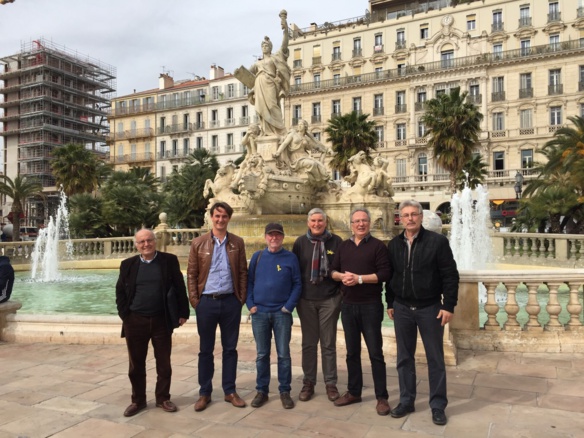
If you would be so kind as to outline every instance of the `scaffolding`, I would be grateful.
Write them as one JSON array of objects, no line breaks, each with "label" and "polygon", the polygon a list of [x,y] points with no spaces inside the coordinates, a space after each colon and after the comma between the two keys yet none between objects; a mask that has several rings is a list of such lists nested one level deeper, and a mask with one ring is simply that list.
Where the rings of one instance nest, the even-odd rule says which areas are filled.
[{"label": "scaffolding", "polygon": [[[100,155],[106,148],[106,136],[109,132],[107,117],[116,88],[116,69],[112,66],[42,38],[22,43],[20,53],[0,58],[0,81],[4,82],[0,89],[0,108],[4,110],[0,117],[3,127],[0,136],[4,137],[7,150],[6,174],[36,177],[42,184],[48,196],[57,190],[50,166],[51,155],[55,148],[71,143],[80,144]],[[45,202],[39,201],[28,206],[34,217],[29,214],[28,219],[32,226],[43,223],[52,210],[51,206],[45,207]]]}]

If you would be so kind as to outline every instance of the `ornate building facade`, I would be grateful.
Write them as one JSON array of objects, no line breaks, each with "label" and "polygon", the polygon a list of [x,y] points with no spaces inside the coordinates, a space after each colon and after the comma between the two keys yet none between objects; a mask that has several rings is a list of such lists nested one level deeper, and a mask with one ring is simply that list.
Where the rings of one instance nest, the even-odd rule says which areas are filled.
[{"label": "ornate building facade", "polygon": [[389,159],[396,202],[413,197],[432,210],[445,207],[452,195],[448,191],[448,176],[438,167],[424,136],[425,128],[420,119],[424,113],[424,102],[455,87],[461,87],[484,115],[481,137],[474,153],[481,154],[489,169],[487,181],[491,199],[515,198],[514,186],[518,172],[527,180],[534,177],[531,167],[539,158],[537,152],[559,127],[568,125],[567,116],[584,115],[584,8],[581,0],[519,0],[459,1],[441,0],[414,3],[401,0],[369,0],[369,12],[365,16],[301,28],[292,25],[290,44],[290,65],[293,70],[292,91],[286,102],[287,122],[293,125],[301,118],[309,122],[311,134],[326,140],[323,130],[332,116],[356,110],[370,115],[377,125],[378,151]]}]

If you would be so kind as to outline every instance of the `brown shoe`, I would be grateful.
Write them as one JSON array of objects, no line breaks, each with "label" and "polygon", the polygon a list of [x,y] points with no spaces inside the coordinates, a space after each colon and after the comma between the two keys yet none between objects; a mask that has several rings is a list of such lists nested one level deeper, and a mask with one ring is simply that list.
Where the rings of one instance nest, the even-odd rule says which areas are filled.
[{"label": "brown shoe", "polygon": [[351,394],[351,393],[347,391],[341,396],[336,400],[334,401],[334,405],[339,407],[349,405],[354,403],[361,402],[362,400],[361,396],[355,396]]},{"label": "brown shoe", "polygon": [[314,384],[308,380],[304,380],[302,389],[299,395],[299,400],[304,402],[305,401],[309,401],[314,394]]},{"label": "brown shoe", "polygon": [[330,385],[326,385],[326,391],[329,401],[333,401],[337,400],[340,396],[339,392],[335,384],[328,384]]},{"label": "brown shoe", "polygon": [[224,400],[226,402],[230,403],[235,407],[242,408],[246,406],[246,402],[242,399],[240,398],[238,394],[234,392],[234,393],[227,395],[225,395]]},{"label": "brown shoe", "polygon": [[165,400],[159,403],[156,403],[156,407],[160,407],[161,408],[166,412],[175,412],[179,409],[177,407],[172,401],[168,400]]},{"label": "brown shoe", "polygon": [[206,409],[207,405],[211,403],[211,397],[209,396],[202,395],[197,401],[194,406],[194,409],[197,413]]},{"label": "brown shoe", "polygon": [[386,416],[390,413],[391,409],[387,399],[382,398],[378,398],[377,400],[377,404],[376,409],[378,415]]},{"label": "brown shoe", "polygon": [[132,403],[125,410],[123,415],[126,417],[130,417],[135,415],[147,407],[147,404],[145,403],[142,404]]}]

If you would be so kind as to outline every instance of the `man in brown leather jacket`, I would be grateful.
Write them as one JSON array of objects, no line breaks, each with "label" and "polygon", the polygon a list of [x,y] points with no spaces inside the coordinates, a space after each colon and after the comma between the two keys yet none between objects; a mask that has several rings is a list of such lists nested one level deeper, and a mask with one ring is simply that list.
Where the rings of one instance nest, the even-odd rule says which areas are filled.
[{"label": "man in brown leather jacket", "polygon": [[212,383],[214,372],[213,354],[217,324],[221,332],[222,358],[222,385],[224,393],[224,400],[236,407],[245,407],[246,403],[237,395],[235,382],[238,357],[237,348],[241,318],[241,309],[246,300],[247,280],[247,261],[243,239],[227,231],[227,227],[234,210],[225,202],[216,202],[210,209],[212,228],[210,232],[193,240],[189,255],[187,273],[187,282],[190,302],[196,313],[197,326],[200,339],[200,349],[198,360],[199,398],[195,404],[195,412],[203,411],[211,401]]}]

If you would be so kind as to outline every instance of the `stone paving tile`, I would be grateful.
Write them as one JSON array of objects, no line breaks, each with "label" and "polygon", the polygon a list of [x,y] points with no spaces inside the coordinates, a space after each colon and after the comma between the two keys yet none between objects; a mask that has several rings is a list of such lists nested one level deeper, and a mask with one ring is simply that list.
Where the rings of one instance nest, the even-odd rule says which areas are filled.
[{"label": "stone paving tile", "polygon": [[507,389],[484,387],[476,387],[473,392],[473,398],[480,400],[487,400],[496,403],[519,404],[524,404],[533,406],[537,406],[537,394],[534,392],[518,391]]},{"label": "stone paving tile", "polygon": [[102,398],[109,395],[113,394],[119,391],[119,387],[115,386],[105,385],[99,385],[88,391],[77,395],[76,394],[75,398],[79,398],[85,400],[93,401],[97,401]]},{"label": "stone paving tile", "polygon": [[249,438],[255,437],[262,432],[263,428],[259,425],[255,427],[242,427],[239,425],[216,424],[214,423],[201,428],[194,433],[193,436],[210,437],[226,437]]},{"label": "stone paving tile", "polygon": [[17,403],[21,405],[32,406],[37,404],[43,401],[54,397],[54,395],[39,392],[29,391],[21,391],[20,390],[7,393],[2,395],[2,400],[9,402]]},{"label": "stone paving tile", "polygon": [[85,383],[70,381],[65,384],[57,384],[45,388],[41,391],[46,394],[52,394],[53,396],[74,397],[92,390],[96,389],[96,385],[89,383]]},{"label": "stone paving tile", "polygon": [[323,418],[311,417],[299,426],[295,434],[302,434],[308,436],[312,436],[338,438],[353,438],[364,437],[370,429],[370,425],[363,424],[357,424],[350,422]]},{"label": "stone paving tile", "polygon": [[189,435],[205,426],[211,420],[196,417],[193,410],[184,410],[174,413],[166,413],[152,404],[151,408],[131,418],[127,423],[141,426],[147,429],[153,429]]},{"label": "stone paving tile", "polygon": [[538,378],[525,376],[511,376],[499,374],[491,374],[479,373],[475,380],[475,385],[478,387],[484,387],[508,389],[530,392],[545,393],[548,391],[547,380],[542,378]]},{"label": "stone paving tile", "polygon": [[576,397],[584,397],[584,385],[580,384],[576,384],[572,381],[566,381],[550,380],[548,393],[558,395],[564,395]]},{"label": "stone paving tile", "polygon": [[545,408],[554,409],[560,409],[566,411],[572,411],[582,413],[584,413],[584,397],[575,397],[564,395],[550,394],[546,394],[538,398],[538,406]]},{"label": "stone paving tile", "polygon": [[145,429],[136,425],[116,423],[104,420],[92,418],[79,423],[67,429],[53,435],[51,436],[54,438],[79,438],[77,437],[90,438],[115,437],[117,438],[132,437]]},{"label": "stone paving tile", "polygon": [[498,362],[497,372],[501,374],[537,377],[552,379],[557,378],[557,370],[556,366],[536,363],[526,364],[521,362],[519,363],[505,359]]},{"label": "stone paving tile", "polygon": [[[263,429],[287,434],[291,434],[303,424],[310,416],[306,414],[297,413],[292,410],[284,410],[281,405],[279,398],[275,400],[271,398],[267,404],[258,409],[254,409],[250,414],[240,420],[237,424],[247,427],[257,427],[258,424],[261,424]],[[276,406],[279,408],[275,411]]]},{"label": "stone paving tile", "polygon": [[[515,431],[524,430],[524,435],[513,435],[520,436],[546,437],[550,436],[567,437],[582,437],[584,428],[584,414],[554,409],[548,409],[514,405],[511,410],[511,417],[501,426],[500,433],[504,433],[504,427]],[[503,436],[511,436],[509,435],[500,435]]]},{"label": "stone paving tile", "polygon": [[66,429],[77,424],[85,419],[84,417],[63,412],[58,412],[42,409],[38,409],[32,408],[31,413],[25,417],[0,426],[0,430],[11,433],[13,437],[42,438],[50,436],[58,432]]},{"label": "stone paving tile", "polygon": [[374,425],[369,430],[364,436],[366,438],[371,438],[404,437],[409,437],[413,438],[416,437],[425,436],[425,435],[410,431],[398,430],[386,427]]},{"label": "stone paving tile", "polygon": [[[568,368],[568,369],[573,367],[573,362],[578,359],[578,354],[572,354],[558,353],[551,356],[546,353],[522,353],[521,363],[528,365],[540,365],[553,366],[559,368]],[[584,360],[582,357],[581,360]]]},{"label": "stone paving tile", "polygon": [[100,403],[85,400],[68,398],[68,397],[57,396],[39,403],[37,406],[43,408],[67,413],[77,415],[83,415],[100,406]]}]

